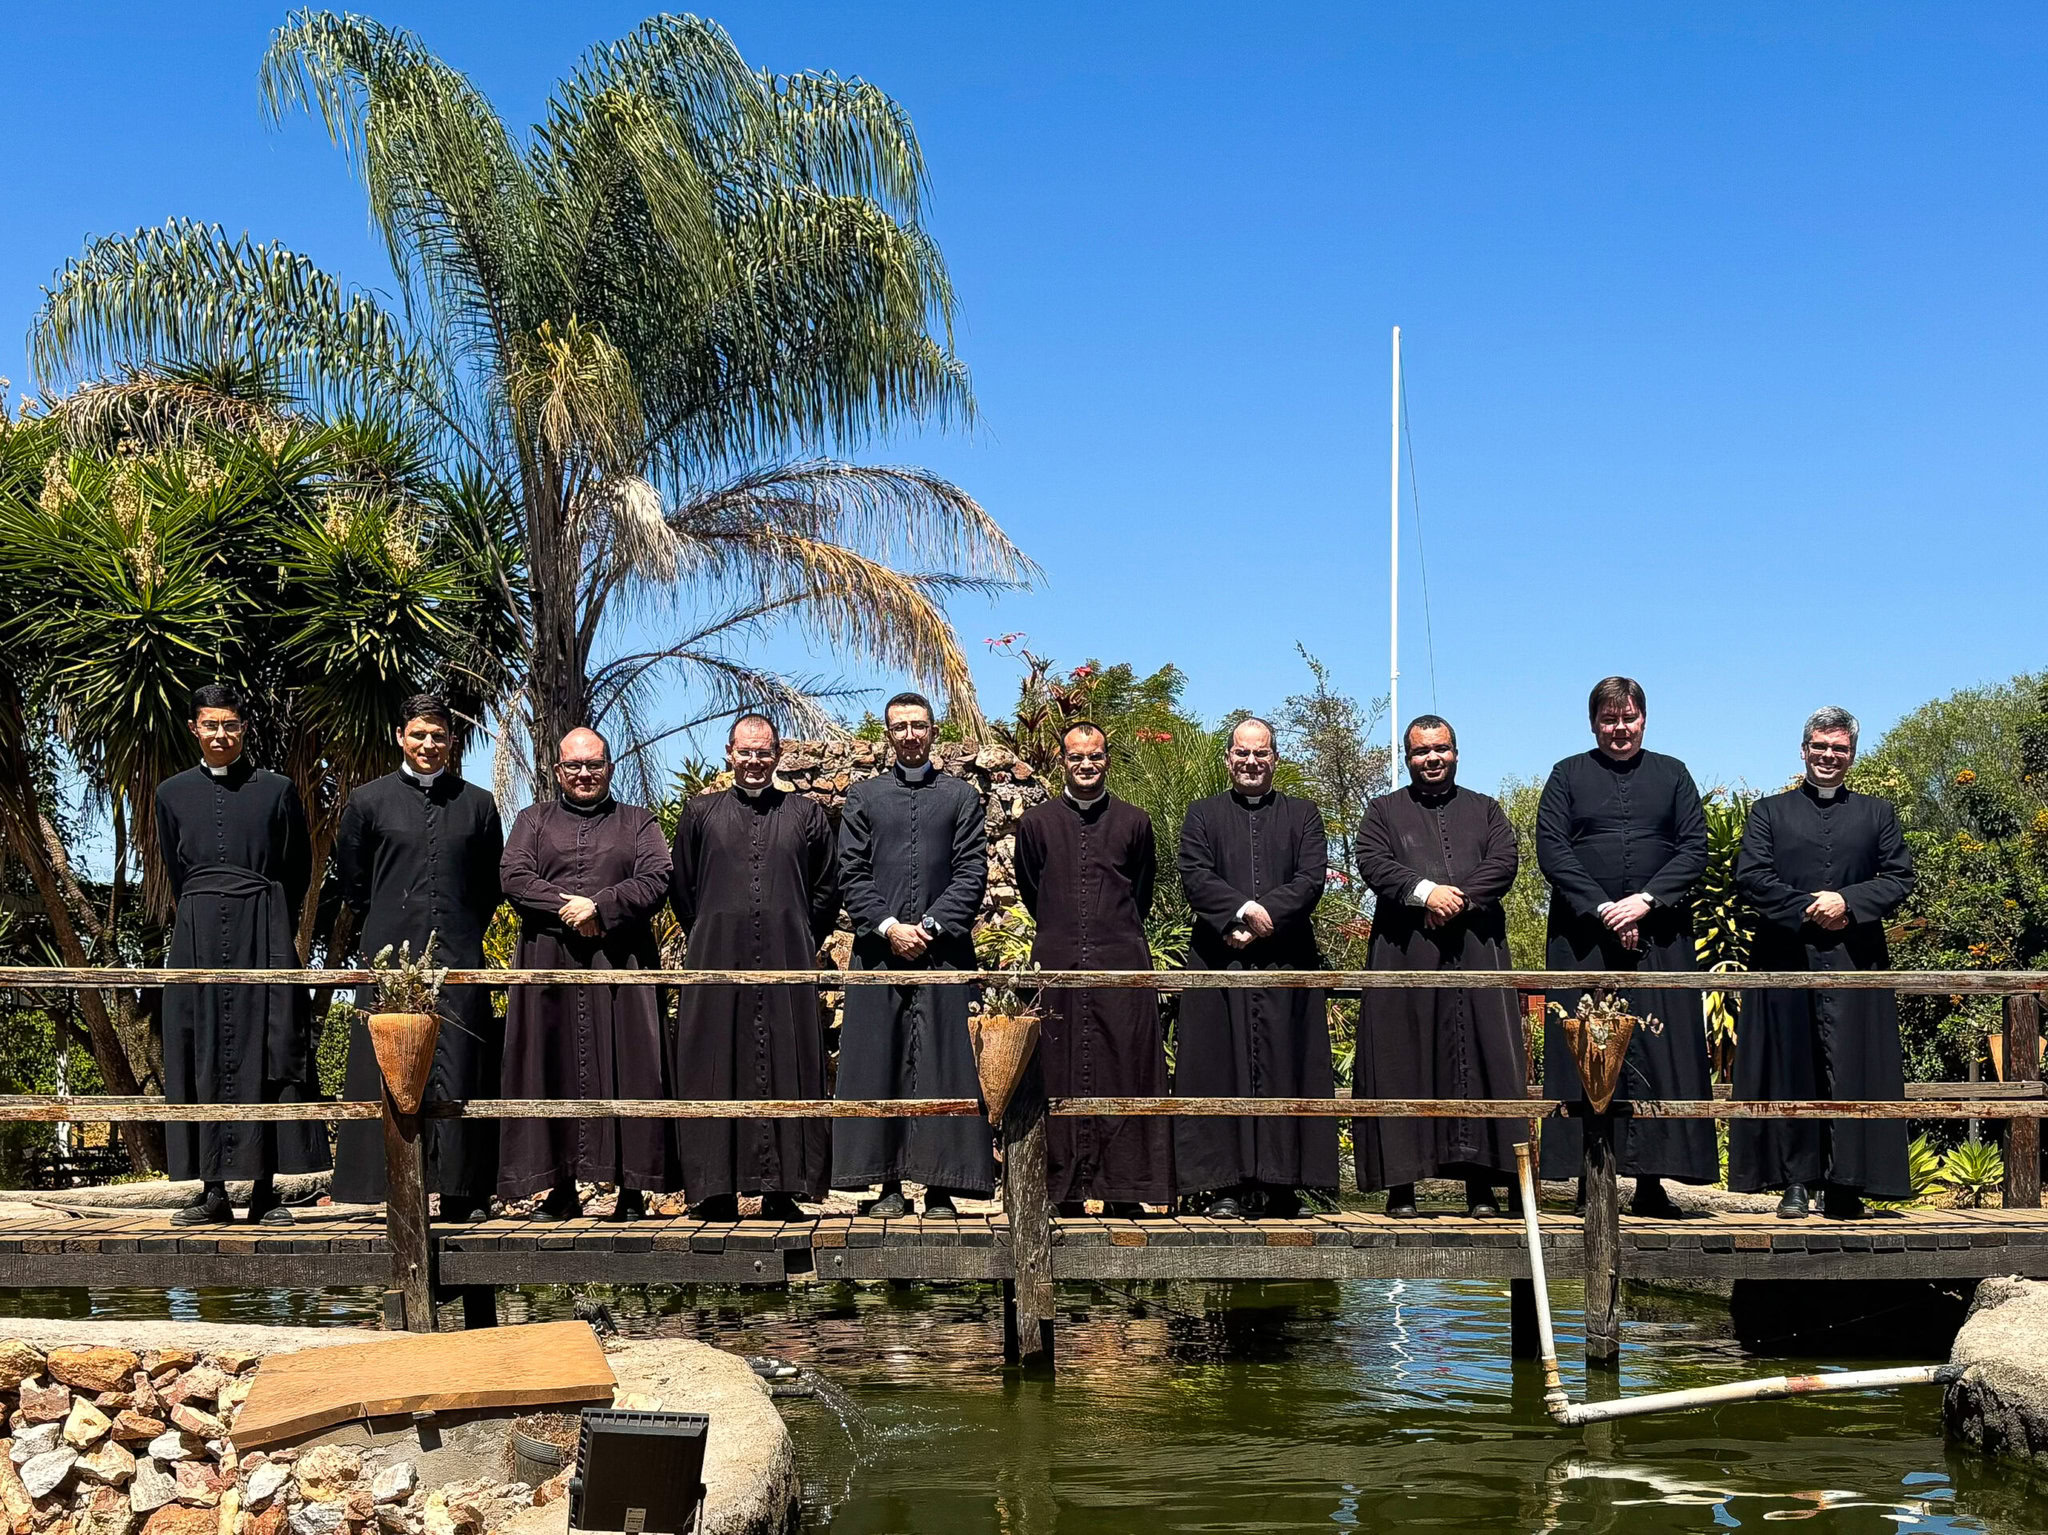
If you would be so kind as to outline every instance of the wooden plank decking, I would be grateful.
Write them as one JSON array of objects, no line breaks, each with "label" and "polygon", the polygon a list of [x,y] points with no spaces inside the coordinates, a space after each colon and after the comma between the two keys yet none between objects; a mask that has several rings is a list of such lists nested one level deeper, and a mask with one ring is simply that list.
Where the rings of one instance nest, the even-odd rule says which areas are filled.
[{"label": "wooden plank decking", "polygon": [[[792,1223],[498,1219],[433,1228],[441,1287],[608,1283],[778,1285],[800,1275],[821,1280],[993,1281],[1013,1278],[1008,1221],[999,1213],[950,1221],[890,1220],[834,1215]],[[1402,1222],[1373,1213],[1343,1212],[1291,1221],[1214,1221],[1193,1216],[1139,1221],[1088,1219],[1054,1221],[1052,1254],[1054,1279],[1123,1281],[1385,1278],[1502,1279],[1526,1277],[1528,1268],[1520,1223],[1441,1214]],[[1670,1222],[1621,1219],[1621,1267],[1626,1277],[1754,1279],[1963,1278],[2012,1273],[2048,1279],[2048,1210],[1887,1213],[1861,1222],[1780,1221],[1767,1214],[1712,1215]],[[147,1288],[230,1286],[303,1288],[387,1285],[391,1266],[382,1218],[361,1213],[305,1213],[289,1231],[245,1226],[179,1232],[160,1212],[78,1215],[39,1211],[0,1222],[0,1286]],[[1545,1217],[1545,1264],[1556,1278],[1577,1278],[1582,1252],[1580,1223],[1562,1211]]]}]

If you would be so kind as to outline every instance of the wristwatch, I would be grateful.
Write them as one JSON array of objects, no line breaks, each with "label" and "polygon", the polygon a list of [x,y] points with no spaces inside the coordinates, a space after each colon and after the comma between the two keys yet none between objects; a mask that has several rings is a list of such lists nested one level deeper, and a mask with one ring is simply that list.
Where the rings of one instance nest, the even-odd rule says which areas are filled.
[{"label": "wristwatch", "polygon": [[930,939],[936,939],[942,935],[943,930],[940,924],[928,914],[919,921],[918,928]]}]

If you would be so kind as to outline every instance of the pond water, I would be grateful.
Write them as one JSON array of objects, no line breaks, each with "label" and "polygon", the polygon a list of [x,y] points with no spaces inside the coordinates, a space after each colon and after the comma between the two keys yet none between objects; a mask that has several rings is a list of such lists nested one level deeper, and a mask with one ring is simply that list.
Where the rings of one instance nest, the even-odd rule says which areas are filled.
[{"label": "pond water", "polygon": [[[596,1289],[627,1334],[688,1336],[813,1367],[838,1391],[781,1402],[798,1445],[806,1491],[806,1528],[841,1535],[1072,1535],[1132,1531],[1492,1530],[1713,1531],[1798,1520],[1830,1532],[1894,1530],[2024,1532],[2048,1531],[2048,1485],[1944,1447],[1936,1388],[1754,1405],[1564,1432],[1543,1416],[1538,1367],[1509,1361],[1504,1284],[1380,1282],[1062,1288],[1058,1370],[1041,1378],[1002,1368],[997,1290],[833,1285],[782,1291]],[[1724,1303],[1704,1298],[1633,1293],[1619,1388],[1630,1393],[1778,1373],[1824,1362],[1752,1358],[1735,1343]],[[0,1312],[374,1325],[378,1299],[373,1292],[0,1292]],[[505,1321],[568,1316],[577,1293],[546,1288],[501,1296]],[[1557,1285],[1558,1329],[1568,1348],[1578,1337],[1571,1287]],[[1568,1387],[1583,1394],[1584,1373],[1567,1357]]]}]

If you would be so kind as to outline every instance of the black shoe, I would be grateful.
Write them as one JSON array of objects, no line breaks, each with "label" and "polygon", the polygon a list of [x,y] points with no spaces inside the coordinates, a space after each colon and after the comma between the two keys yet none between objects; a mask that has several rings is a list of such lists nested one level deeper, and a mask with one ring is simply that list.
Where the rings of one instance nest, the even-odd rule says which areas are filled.
[{"label": "black shoe", "polygon": [[1148,1213],[1141,1202],[1133,1201],[1110,1201],[1105,1204],[1105,1218],[1124,1220],[1142,1220],[1148,1218]]},{"label": "black shoe", "polygon": [[886,1191],[868,1207],[865,1213],[871,1217],[885,1219],[899,1219],[909,1215],[910,1207],[901,1189]]},{"label": "black shoe", "polygon": [[1217,1219],[1244,1219],[1243,1205],[1235,1194],[1226,1193],[1211,1201],[1206,1212],[1209,1217]]},{"label": "black shoe", "polygon": [[1639,1176],[1628,1212],[1634,1217],[1658,1220],[1677,1220],[1682,1218],[1682,1212],[1665,1190],[1659,1179]]},{"label": "black shoe", "polygon": [[807,1218],[795,1196],[780,1191],[763,1195],[760,1219],[784,1223],[801,1221]]},{"label": "black shoe", "polygon": [[617,1196],[614,1208],[608,1219],[615,1222],[633,1221],[644,1218],[646,1214],[646,1197],[644,1191],[636,1189],[621,1189]]},{"label": "black shoe", "polygon": [[1260,1212],[1261,1218],[1290,1220],[1299,1218],[1303,1212],[1303,1202],[1298,1191],[1291,1188],[1272,1187],[1263,1191],[1263,1208]]},{"label": "black shoe", "polygon": [[295,1223],[293,1213],[276,1194],[273,1188],[267,1182],[257,1186],[252,1193],[251,1201],[248,1207],[248,1221],[272,1227],[289,1227]]},{"label": "black shoe", "polygon": [[1054,1213],[1059,1219],[1086,1219],[1085,1201],[1077,1200],[1059,1201],[1054,1208]]},{"label": "black shoe", "polygon": [[953,1196],[949,1191],[939,1189],[927,1188],[924,1198],[922,1214],[928,1218],[956,1219],[958,1215]]},{"label": "black shoe", "polygon": [[539,1206],[537,1213],[542,1219],[559,1221],[572,1219],[582,1215],[582,1206],[576,1188],[572,1185],[552,1189]]},{"label": "black shoe", "polygon": [[1386,1198],[1385,1213],[1388,1217],[1400,1219],[1413,1219],[1419,1216],[1415,1184],[1411,1182],[1388,1187]]},{"label": "black shoe", "polygon": [[477,1199],[443,1196],[440,1219],[445,1222],[460,1223],[487,1218],[489,1214],[489,1200],[485,1198]]},{"label": "black shoe", "polygon": [[736,1222],[739,1218],[738,1198],[736,1194],[709,1196],[688,1205],[688,1213],[691,1218],[709,1222]]},{"label": "black shoe", "polygon": [[1775,1213],[1781,1219],[1802,1219],[1810,1215],[1810,1200],[1807,1186],[1794,1182],[1787,1185]]},{"label": "black shoe", "polygon": [[1830,1184],[1824,1187],[1822,1213],[1824,1218],[1832,1220],[1855,1220],[1865,1218],[1867,1211],[1859,1190]]},{"label": "black shoe", "polygon": [[200,1200],[177,1209],[170,1217],[170,1224],[175,1227],[194,1227],[212,1224],[230,1224],[233,1219],[233,1208],[224,1189],[205,1192]]},{"label": "black shoe", "polygon": [[1500,1213],[1493,1188],[1490,1184],[1473,1180],[1466,1180],[1467,1217],[1487,1219],[1499,1218]]}]

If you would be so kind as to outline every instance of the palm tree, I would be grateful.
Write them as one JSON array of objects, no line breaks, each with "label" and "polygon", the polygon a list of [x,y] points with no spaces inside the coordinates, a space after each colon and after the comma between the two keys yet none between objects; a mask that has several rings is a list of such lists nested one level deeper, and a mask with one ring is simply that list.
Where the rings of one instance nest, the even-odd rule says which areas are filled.
[{"label": "palm tree", "polygon": [[[796,728],[820,722],[820,687],[749,664],[734,647],[768,623],[789,620],[833,653],[856,653],[924,680],[966,725],[980,725],[968,667],[943,611],[948,595],[1028,580],[1036,570],[965,491],[920,470],[861,466],[822,456],[905,421],[969,421],[973,396],[949,338],[954,295],[937,249],[919,222],[926,169],[908,118],[887,95],[858,80],[752,71],[715,23],[663,16],[592,52],[557,86],[542,122],[517,143],[482,94],[411,35],[359,17],[304,11],[276,33],[261,74],[269,114],[316,113],[363,181],[403,299],[395,312],[289,251],[186,221],[95,242],[59,274],[38,319],[32,348],[46,375],[142,360],[256,358],[317,408],[387,406],[430,437],[448,472],[469,475],[518,509],[529,585],[524,712],[538,759],[567,728],[616,718],[635,728],[653,687],[668,677],[695,687],[705,715],[742,703],[765,706]],[[662,638],[611,648],[633,615],[662,618]]]}]

